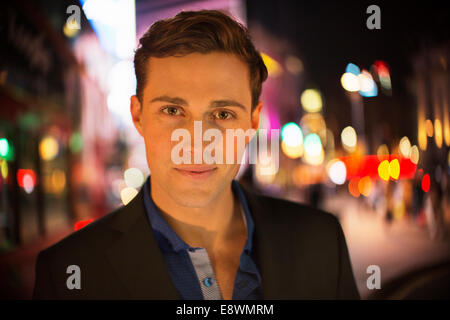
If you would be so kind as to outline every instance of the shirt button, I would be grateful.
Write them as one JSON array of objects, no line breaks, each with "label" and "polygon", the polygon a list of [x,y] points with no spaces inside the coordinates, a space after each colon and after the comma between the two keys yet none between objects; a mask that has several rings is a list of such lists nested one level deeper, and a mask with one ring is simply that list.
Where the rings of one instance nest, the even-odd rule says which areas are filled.
[{"label": "shirt button", "polygon": [[214,280],[214,279],[210,277],[206,277],[203,281],[203,282],[206,287],[210,287],[213,284]]}]

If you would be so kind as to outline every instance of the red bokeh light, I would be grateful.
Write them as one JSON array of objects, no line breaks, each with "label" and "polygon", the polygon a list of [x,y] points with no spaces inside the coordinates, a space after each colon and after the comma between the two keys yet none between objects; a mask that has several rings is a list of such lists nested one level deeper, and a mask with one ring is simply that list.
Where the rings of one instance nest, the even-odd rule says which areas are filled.
[{"label": "red bokeh light", "polygon": [[422,180],[422,189],[424,192],[428,192],[430,188],[430,178],[429,174],[425,174]]},{"label": "red bokeh light", "polygon": [[84,227],[90,223],[94,221],[94,219],[88,219],[86,220],[82,220],[75,223],[74,230],[76,231]]}]

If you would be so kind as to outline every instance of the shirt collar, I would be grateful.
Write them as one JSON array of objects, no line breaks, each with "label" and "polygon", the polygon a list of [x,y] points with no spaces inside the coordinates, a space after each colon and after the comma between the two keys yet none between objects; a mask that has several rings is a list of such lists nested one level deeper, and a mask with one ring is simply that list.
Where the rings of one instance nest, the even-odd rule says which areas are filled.
[{"label": "shirt collar", "polygon": [[[152,228],[155,233],[160,248],[166,251],[176,251],[174,252],[189,250],[194,250],[198,248],[192,247],[179,237],[177,233],[171,228],[164,218],[151,197],[151,180],[149,175],[143,186],[144,198],[144,204],[148,218]],[[244,250],[246,253],[250,253],[252,249],[253,243],[254,223],[244,194],[239,184],[236,180],[232,180],[232,189],[234,194],[238,196],[238,199],[244,212],[248,236],[245,245]]]}]

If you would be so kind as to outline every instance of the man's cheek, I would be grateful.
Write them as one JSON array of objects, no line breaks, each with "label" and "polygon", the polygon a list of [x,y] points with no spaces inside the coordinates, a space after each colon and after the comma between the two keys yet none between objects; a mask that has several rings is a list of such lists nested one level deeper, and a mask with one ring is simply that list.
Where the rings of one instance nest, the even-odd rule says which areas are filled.
[{"label": "man's cheek", "polygon": [[171,159],[171,148],[170,144],[162,142],[163,141],[154,140],[153,143],[150,140],[147,145],[147,151],[150,162],[157,164],[161,166],[169,166],[172,164]]}]

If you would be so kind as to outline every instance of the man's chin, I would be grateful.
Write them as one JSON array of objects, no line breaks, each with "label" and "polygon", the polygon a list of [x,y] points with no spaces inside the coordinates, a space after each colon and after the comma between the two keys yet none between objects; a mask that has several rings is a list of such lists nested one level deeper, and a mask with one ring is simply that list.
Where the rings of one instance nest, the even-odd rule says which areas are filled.
[{"label": "man's chin", "polygon": [[177,192],[176,189],[172,189],[169,195],[178,205],[185,207],[197,208],[206,207],[213,203],[216,197],[212,190],[207,191],[199,190],[186,190],[184,189]]}]

